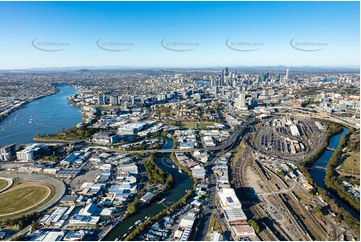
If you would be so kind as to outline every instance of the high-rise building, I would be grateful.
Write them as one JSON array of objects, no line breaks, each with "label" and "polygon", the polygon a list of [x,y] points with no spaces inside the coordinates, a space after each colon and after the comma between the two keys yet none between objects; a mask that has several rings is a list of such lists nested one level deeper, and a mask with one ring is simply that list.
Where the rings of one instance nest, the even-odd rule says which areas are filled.
[{"label": "high-rise building", "polygon": [[220,80],[220,86],[224,86],[225,83],[224,82],[225,74],[223,69],[222,72]]},{"label": "high-rise building", "polygon": [[227,66],[225,69],[225,76],[228,76],[229,75],[228,68]]},{"label": "high-rise building", "polygon": [[240,109],[248,108],[247,107],[246,101],[245,94],[246,93],[242,92],[240,93],[239,94],[239,95],[236,101],[236,107]]},{"label": "high-rise building", "polygon": [[101,95],[103,96],[98,96],[98,104],[100,105],[104,105],[106,101],[105,98],[105,96]]},{"label": "high-rise building", "polygon": [[251,98],[257,100],[258,98],[258,93],[256,92],[251,92]]},{"label": "high-rise building", "polygon": [[0,148],[0,161],[11,161],[15,159],[16,159],[16,144],[11,144],[4,146]]},{"label": "high-rise building", "polygon": [[110,96],[110,105],[118,105],[119,104],[118,100],[118,96]]},{"label": "high-rise building", "polygon": [[272,97],[273,95],[274,97],[274,89],[270,88],[268,91],[268,95]]},{"label": "high-rise building", "polygon": [[134,106],[135,104],[135,97],[133,94],[131,97],[131,105]]},{"label": "high-rise building", "polygon": [[289,78],[289,70],[287,67],[285,77],[284,78],[284,82],[288,82]]},{"label": "high-rise building", "polygon": [[257,99],[251,98],[250,102],[250,106],[253,108],[257,107],[258,105],[258,100]]},{"label": "high-rise building", "polygon": [[280,74],[277,74],[275,80],[275,82],[279,82],[280,80]]}]

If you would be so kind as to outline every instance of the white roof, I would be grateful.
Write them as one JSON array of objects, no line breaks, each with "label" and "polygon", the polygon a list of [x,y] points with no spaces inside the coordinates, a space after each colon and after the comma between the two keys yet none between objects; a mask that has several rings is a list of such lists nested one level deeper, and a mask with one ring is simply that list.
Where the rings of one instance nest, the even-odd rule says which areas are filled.
[{"label": "white roof", "polygon": [[60,241],[63,236],[64,236],[64,232],[61,231],[57,232],[53,231],[55,232],[50,232],[44,237],[43,241]]},{"label": "white roof", "polygon": [[225,216],[228,221],[232,221],[247,220],[247,218],[244,213],[242,209],[242,205],[239,200],[235,193],[234,189],[230,188],[222,188],[218,193],[219,197],[221,201],[221,205],[224,211]]}]

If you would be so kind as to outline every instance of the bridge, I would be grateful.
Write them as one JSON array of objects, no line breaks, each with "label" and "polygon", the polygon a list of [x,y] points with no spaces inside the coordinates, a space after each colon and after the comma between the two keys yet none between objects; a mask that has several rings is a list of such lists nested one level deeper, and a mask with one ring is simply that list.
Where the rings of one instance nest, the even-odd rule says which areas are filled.
[{"label": "bridge", "polygon": [[326,170],[326,167],[318,166],[313,166],[309,168],[312,169],[319,169]]},{"label": "bridge", "polygon": [[335,152],[335,148],[333,148],[327,147],[326,150],[330,151]]}]

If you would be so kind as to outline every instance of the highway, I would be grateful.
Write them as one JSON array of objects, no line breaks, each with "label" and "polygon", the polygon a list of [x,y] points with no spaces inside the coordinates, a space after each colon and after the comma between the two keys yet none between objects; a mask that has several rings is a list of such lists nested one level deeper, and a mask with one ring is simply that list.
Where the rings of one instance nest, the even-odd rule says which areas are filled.
[{"label": "highway", "polygon": [[208,184],[208,192],[206,202],[208,203],[203,207],[202,218],[197,223],[197,228],[193,240],[198,241],[205,241],[207,234],[211,217],[214,209],[216,209],[215,201],[217,189],[217,178],[212,169],[215,163],[218,158],[234,149],[238,144],[243,137],[244,132],[246,127],[254,121],[252,121],[243,124],[238,128],[236,130],[229,138],[224,144],[217,147],[213,150],[219,150],[224,149],[216,155],[212,160],[205,165],[206,173],[209,179]]}]

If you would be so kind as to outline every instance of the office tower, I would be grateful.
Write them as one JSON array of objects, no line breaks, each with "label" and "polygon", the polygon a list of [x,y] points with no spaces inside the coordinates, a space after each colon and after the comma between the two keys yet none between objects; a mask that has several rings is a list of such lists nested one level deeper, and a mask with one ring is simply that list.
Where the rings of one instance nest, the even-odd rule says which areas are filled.
[{"label": "office tower", "polygon": [[251,98],[255,99],[256,101],[258,98],[258,93],[256,92],[251,92]]},{"label": "office tower", "polygon": [[233,78],[232,81],[232,87],[236,87],[236,78]]},{"label": "office tower", "polygon": [[225,76],[228,76],[229,75],[228,68],[229,67],[225,68]]},{"label": "office tower", "polygon": [[273,95],[274,97],[274,89],[270,88],[268,91],[268,95],[272,97]]},{"label": "office tower", "polygon": [[250,103],[250,105],[254,108],[258,106],[258,100],[253,98],[251,98]]},{"label": "office tower", "polygon": [[280,74],[277,74],[276,77],[275,82],[279,82],[280,80]]},{"label": "office tower", "polygon": [[115,106],[113,105],[118,105],[118,96],[110,96],[110,105]]},{"label": "office tower", "polygon": [[224,86],[229,86],[229,77],[228,76],[224,76]]},{"label": "office tower", "polygon": [[98,104],[100,105],[104,105],[105,104],[104,97],[105,96],[98,96]]},{"label": "office tower", "polygon": [[240,93],[236,101],[236,107],[241,109],[246,108],[247,108],[245,94],[243,91],[242,93]]},{"label": "office tower", "polygon": [[286,72],[286,74],[284,78],[284,82],[288,82],[289,78],[289,70],[287,67]]},{"label": "office tower", "polygon": [[224,86],[224,83],[225,73],[223,69],[222,72],[220,80],[220,86]]},{"label": "office tower", "polygon": [[15,159],[16,159],[16,144],[11,144],[1,147],[0,148],[0,161],[11,161]]},{"label": "office tower", "polygon": [[215,86],[213,88],[213,93],[216,94],[218,93],[218,88],[219,87]]},{"label": "office tower", "polygon": [[211,86],[215,86],[215,79],[212,78],[211,81]]},{"label": "office tower", "polygon": [[264,88],[262,91],[262,95],[264,96],[268,96],[269,95],[268,92],[269,89]]}]

